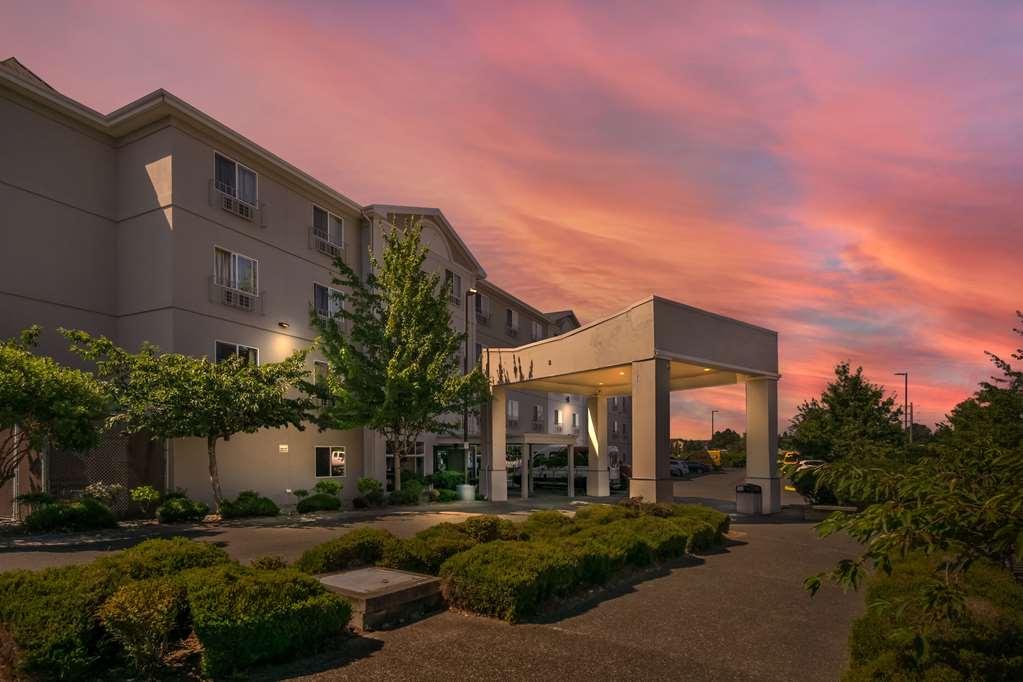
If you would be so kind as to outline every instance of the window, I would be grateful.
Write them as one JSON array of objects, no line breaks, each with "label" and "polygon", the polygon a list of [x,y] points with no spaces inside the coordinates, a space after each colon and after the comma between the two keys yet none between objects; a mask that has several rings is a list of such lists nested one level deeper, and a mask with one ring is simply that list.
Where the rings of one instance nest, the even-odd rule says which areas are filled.
[{"label": "window", "polygon": [[343,246],[343,233],[344,219],[313,204],[313,226],[317,236],[332,245],[337,246]]},{"label": "window", "polygon": [[482,293],[477,293],[475,297],[475,309],[478,321],[483,322],[488,322],[491,315],[491,299]]},{"label": "window", "polygon": [[617,420],[613,421],[613,433],[615,434],[619,433],[619,423]]},{"label": "window", "polygon": [[445,285],[450,287],[451,295],[451,301],[455,303],[461,303],[462,297],[462,284],[460,275],[449,270],[445,270]]},{"label": "window", "polygon": [[343,294],[338,290],[318,284],[314,284],[314,307],[316,314],[323,318],[333,319],[337,318],[343,307]]},{"label": "window", "polygon": [[313,373],[314,379],[314,383],[320,383],[321,381],[325,381],[329,373],[329,364],[323,361],[314,361],[314,369]]},{"label": "window", "polygon": [[542,409],[540,405],[533,405],[533,421],[539,422],[543,421]]},{"label": "window", "polygon": [[318,478],[331,477],[345,477],[345,446],[315,446],[315,475]]},{"label": "window", "polygon": [[536,321],[531,321],[531,340],[536,341],[543,339],[544,337],[542,326],[540,322]]},{"label": "window", "polygon": [[258,197],[257,176],[254,171],[218,153],[215,153],[215,175],[216,189],[253,207],[257,206]]},{"label": "window", "polygon": [[554,425],[558,426],[562,425],[562,414],[561,410],[554,410],[553,415],[553,421]]},{"label": "window", "polygon": [[258,349],[256,348],[228,342],[215,341],[215,362],[221,362],[231,357],[236,356],[241,357],[245,363],[258,364]]},{"label": "window", "polygon": [[255,259],[218,247],[214,247],[214,276],[217,285],[228,288],[252,294],[257,294],[258,278],[258,263]]},{"label": "window", "polygon": [[618,405],[618,398],[617,396],[612,398],[612,407],[616,409],[617,409]]},{"label": "window", "polygon": [[[408,453],[403,456],[401,464],[402,471],[411,472],[421,475],[425,474],[425,444],[421,441],[416,441],[414,453]],[[395,450],[393,442],[389,441],[386,444],[386,458],[387,476],[389,484],[393,484],[394,470],[394,452]]]},{"label": "window", "polygon": [[506,309],[506,327],[509,332],[517,332],[519,325],[519,317],[518,312],[510,308]]},{"label": "window", "polygon": [[573,411],[572,415],[571,424],[573,428],[578,428],[579,426],[579,414]]},{"label": "window", "polygon": [[519,417],[519,404],[517,400],[509,399],[507,402],[507,413],[508,419],[513,420],[517,420]]}]

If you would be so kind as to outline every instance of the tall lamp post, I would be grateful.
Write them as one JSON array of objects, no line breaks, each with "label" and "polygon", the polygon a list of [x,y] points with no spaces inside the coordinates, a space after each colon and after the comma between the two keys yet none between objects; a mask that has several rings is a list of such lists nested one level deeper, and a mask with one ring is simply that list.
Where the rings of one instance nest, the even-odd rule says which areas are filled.
[{"label": "tall lamp post", "polygon": [[[475,288],[470,288],[466,291],[465,302],[464,333],[465,333],[465,349],[463,359],[463,373],[468,375],[469,367],[469,346],[470,342],[469,325],[470,298],[479,294]],[[465,481],[468,485],[469,476],[470,456],[468,420],[468,402],[465,402],[463,408],[463,441],[465,476]]]},{"label": "tall lamp post", "polygon": [[903,418],[905,430],[907,431],[909,444],[912,444],[912,424],[909,418],[908,405],[908,371],[906,372],[897,372],[893,374],[896,376],[902,376],[904,379],[904,411]]},{"label": "tall lamp post", "polygon": [[[720,411],[715,409],[711,411],[711,442],[715,433],[714,420],[714,415]],[[708,448],[712,444],[708,440]]]}]

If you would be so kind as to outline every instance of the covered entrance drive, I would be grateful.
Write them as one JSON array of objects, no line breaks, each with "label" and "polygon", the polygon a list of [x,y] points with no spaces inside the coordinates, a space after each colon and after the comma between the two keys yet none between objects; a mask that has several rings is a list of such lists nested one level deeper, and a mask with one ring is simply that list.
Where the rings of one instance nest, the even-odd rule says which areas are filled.
[{"label": "covered entrance drive", "polygon": [[[495,502],[507,500],[506,391],[513,389],[588,395],[586,424],[588,445],[587,494],[595,497],[609,495],[609,470],[607,398],[617,395],[632,395],[632,473],[629,495],[652,501],[671,501],[674,487],[670,472],[670,392],[741,383],[746,387],[747,431],[747,481],[762,486],[762,513],[780,511],[780,481],[777,470],[777,401],[778,361],[776,332],[665,299],[652,296],[616,314],[555,337],[515,348],[486,349],[483,366],[493,385],[493,395],[483,414],[484,470],[488,497]],[[552,435],[542,434],[549,444]]]},{"label": "covered entrance drive", "polygon": [[[533,491],[533,452],[534,446],[562,446],[566,448],[568,497],[574,497],[574,472],[575,437],[570,435],[542,433],[524,433],[505,438],[506,446],[521,446],[521,454],[519,475],[520,479],[520,494],[523,499],[527,498]],[[480,479],[483,486],[488,484],[490,477],[485,477]],[[505,499],[507,499],[507,475],[505,481]],[[484,494],[489,495],[489,490],[484,489]]]}]

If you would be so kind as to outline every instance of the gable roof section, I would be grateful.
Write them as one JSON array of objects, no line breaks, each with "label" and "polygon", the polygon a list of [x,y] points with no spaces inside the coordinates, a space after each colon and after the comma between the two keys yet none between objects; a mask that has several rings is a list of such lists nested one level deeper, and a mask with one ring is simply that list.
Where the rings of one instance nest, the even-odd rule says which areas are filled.
[{"label": "gable roof section", "polygon": [[56,94],[58,91],[29,69],[13,56],[0,61],[0,66],[15,75],[38,86],[48,89]]},{"label": "gable roof section", "polygon": [[386,220],[388,214],[413,215],[418,215],[431,218],[445,233],[448,237],[464,255],[472,265],[479,278],[486,278],[486,272],[480,263],[444,215],[440,209],[436,208],[381,204],[373,204],[366,207],[366,211],[378,214]]}]

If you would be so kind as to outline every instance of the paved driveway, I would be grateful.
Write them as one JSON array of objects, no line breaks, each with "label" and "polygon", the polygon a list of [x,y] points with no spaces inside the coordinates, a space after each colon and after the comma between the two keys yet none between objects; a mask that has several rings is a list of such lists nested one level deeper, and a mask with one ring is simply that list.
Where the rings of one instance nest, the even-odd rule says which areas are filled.
[{"label": "paved driveway", "polygon": [[[543,622],[516,626],[448,611],[397,630],[360,636],[346,643],[341,652],[262,672],[256,679],[289,679],[328,680],[354,678],[371,680],[530,679],[575,679],[784,680],[837,680],[846,661],[846,641],[850,621],[862,611],[862,596],[828,588],[812,601],[800,587],[804,576],[829,567],[855,550],[855,544],[843,538],[817,539],[811,525],[789,511],[767,519],[736,519],[729,546]],[[354,523],[336,521],[320,524],[296,524],[292,527],[215,527],[195,532],[198,538],[221,543],[233,555],[242,560],[269,553],[294,557],[306,547],[347,531]],[[0,568],[49,565],[84,560],[132,541],[106,541],[98,545],[86,543],[79,547],[7,547],[0,550]],[[678,498],[733,510],[734,485],[741,481],[741,472],[731,471],[675,483]],[[441,520],[461,520],[466,511],[403,513],[355,522],[379,524],[403,536]],[[472,511],[495,511],[517,517],[532,508],[564,505],[564,498],[544,497],[530,503],[472,507]]]}]

